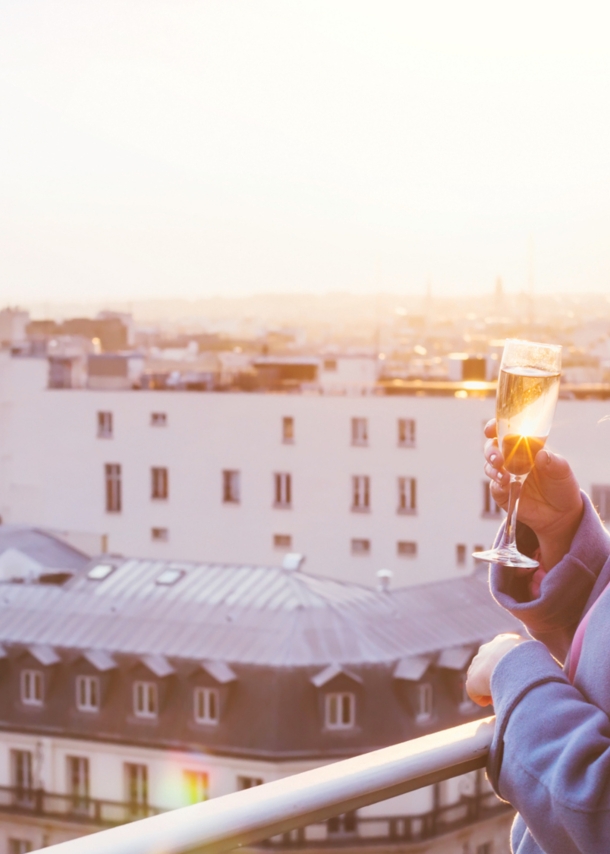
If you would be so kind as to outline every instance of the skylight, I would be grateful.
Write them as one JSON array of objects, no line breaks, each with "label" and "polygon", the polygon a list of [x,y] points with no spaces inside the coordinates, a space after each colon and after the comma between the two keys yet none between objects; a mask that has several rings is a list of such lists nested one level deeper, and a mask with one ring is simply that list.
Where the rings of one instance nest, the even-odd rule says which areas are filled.
[{"label": "skylight", "polygon": [[87,577],[92,580],[102,580],[106,578],[115,568],[114,566],[107,564],[98,564],[88,571]]},{"label": "skylight", "polygon": [[156,579],[156,584],[168,586],[176,583],[184,574],[184,570],[172,568],[167,568],[161,572],[161,573]]}]

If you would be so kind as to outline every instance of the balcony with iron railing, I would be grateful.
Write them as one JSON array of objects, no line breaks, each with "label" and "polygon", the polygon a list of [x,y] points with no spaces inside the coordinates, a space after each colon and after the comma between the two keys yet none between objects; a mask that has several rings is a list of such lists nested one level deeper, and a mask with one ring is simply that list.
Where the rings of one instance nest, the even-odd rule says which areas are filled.
[{"label": "balcony with iron railing", "polygon": [[399,843],[406,852],[410,843],[420,843],[509,811],[487,787],[476,785],[474,792],[453,803],[419,815],[361,817],[354,812],[360,808],[484,768],[495,724],[492,718],[473,722],[188,807],[158,814],[159,810],[131,805],[36,792],[34,798],[20,804],[15,801],[16,790],[0,789],[0,809],[61,818],[97,826],[121,824],[91,835],[63,842],[45,849],[50,854],[180,854],[191,852],[217,853],[246,845],[257,845],[270,850]]}]

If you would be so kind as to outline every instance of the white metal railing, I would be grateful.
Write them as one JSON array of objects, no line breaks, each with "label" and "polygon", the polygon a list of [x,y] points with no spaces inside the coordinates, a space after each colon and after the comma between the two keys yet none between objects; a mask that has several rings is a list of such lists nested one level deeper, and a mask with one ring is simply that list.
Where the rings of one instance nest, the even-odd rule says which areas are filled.
[{"label": "white metal railing", "polygon": [[182,854],[197,851],[214,854],[266,839],[272,836],[457,776],[484,766],[493,734],[494,718],[487,718],[453,728],[228,795],[45,848],[47,854]]}]

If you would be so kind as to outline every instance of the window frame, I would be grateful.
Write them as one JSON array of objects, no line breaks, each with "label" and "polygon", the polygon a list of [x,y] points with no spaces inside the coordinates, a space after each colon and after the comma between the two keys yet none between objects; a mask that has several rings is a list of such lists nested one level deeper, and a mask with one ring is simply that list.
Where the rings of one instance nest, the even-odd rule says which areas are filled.
[{"label": "window frame", "polygon": [[371,511],[371,477],[368,475],[352,475],[352,496],[351,512],[362,513],[367,513]]},{"label": "window frame", "polygon": [[434,690],[431,682],[427,681],[423,682],[419,682],[416,687],[416,703],[415,718],[417,723],[424,723],[429,721],[433,718],[434,712]]},{"label": "window frame", "polygon": [[[324,696],[324,727],[328,730],[345,730],[354,729],[356,724],[356,697],[355,693],[346,691],[336,691],[334,692],[327,692]],[[344,714],[346,710],[348,711],[347,720],[344,720]]]},{"label": "window frame", "polygon": [[[352,538],[350,542],[350,554],[358,556],[369,556],[372,550],[371,541],[369,538]],[[361,548],[355,544],[367,544],[362,548]]]},{"label": "window frame", "polygon": [[168,422],[167,416],[167,412],[151,412],[150,423],[150,427],[166,427]]},{"label": "window frame", "polygon": [[292,509],[293,488],[292,483],[292,474],[288,472],[274,472],[273,477],[274,498],[273,507],[279,509]]},{"label": "window frame", "polygon": [[[159,692],[157,683],[144,680],[135,680],[133,684],[133,712],[134,716],[140,719],[151,720],[157,720],[159,716]],[[140,709],[138,694],[140,690],[143,701],[142,707]],[[154,707],[151,711],[151,697],[153,700],[152,706]]]},{"label": "window frame", "polygon": [[486,481],[482,481],[483,495],[483,508],[481,514],[483,518],[498,520],[502,515],[502,509],[494,500],[491,495],[490,482]]},{"label": "window frame", "polygon": [[292,535],[288,534],[273,534],[273,547],[274,549],[283,551],[292,549]]},{"label": "window frame", "polygon": [[[29,668],[26,668],[21,671],[20,678],[20,698],[23,705],[41,708],[44,704],[44,675],[42,671]],[[34,688],[33,695],[30,688],[33,683]]]},{"label": "window frame", "polygon": [[241,504],[241,474],[239,469],[222,469],[222,504]]},{"label": "window frame", "polygon": [[417,515],[417,500],[418,496],[417,483],[417,478],[410,476],[399,476],[397,480],[398,494],[398,500],[397,513],[401,515]]},{"label": "window frame", "polygon": [[[101,704],[100,699],[100,692],[101,688],[100,677],[86,674],[78,674],[75,681],[76,695],[76,707],[78,711],[90,713],[94,713],[99,712]],[[84,693],[85,701],[81,703],[81,698]],[[92,703],[92,698],[97,701]]]},{"label": "window frame", "polygon": [[282,416],[282,444],[295,444],[295,420],[293,416]]},{"label": "window frame", "polygon": [[369,432],[368,417],[351,417],[351,445],[355,447],[365,447],[369,445]]},{"label": "window frame", "polygon": [[[203,686],[196,686],[193,692],[194,714],[194,720],[196,724],[217,726],[220,721],[220,692],[218,688]],[[199,710],[203,704],[204,712],[204,716],[199,715]],[[213,705],[215,712],[215,717],[209,714]],[[202,699],[202,704],[199,700]]]},{"label": "window frame", "polygon": [[591,484],[591,500],[602,522],[610,522],[610,484]]},{"label": "window frame", "polygon": [[113,412],[104,410],[97,410],[97,438],[109,439],[113,438],[114,433]]},{"label": "window frame", "polygon": [[[416,420],[412,418],[399,418],[397,422],[397,443],[398,447],[409,448],[416,448]],[[403,427],[405,428],[403,432]]]},{"label": "window frame", "polygon": [[459,542],[456,546],[456,565],[462,567],[467,565],[467,545]]},{"label": "window frame", "polygon": [[104,463],[104,470],[105,498],[105,513],[122,513],[122,465],[118,463]]},{"label": "window frame", "polygon": [[[414,558],[418,557],[418,543],[415,541],[398,540],[397,543],[397,556],[401,558]],[[410,546],[414,547],[410,550],[407,549],[401,550],[400,546]]]},{"label": "window frame", "polygon": [[165,501],[169,500],[169,469],[165,466],[151,466],[151,500],[156,501]]}]

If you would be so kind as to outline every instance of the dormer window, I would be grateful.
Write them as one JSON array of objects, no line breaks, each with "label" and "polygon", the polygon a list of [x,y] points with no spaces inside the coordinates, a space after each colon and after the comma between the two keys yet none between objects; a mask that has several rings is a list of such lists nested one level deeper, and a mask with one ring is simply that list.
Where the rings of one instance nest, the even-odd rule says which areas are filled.
[{"label": "dormer window", "polygon": [[133,706],[135,716],[140,718],[153,719],[157,718],[158,714],[158,693],[157,686],[154,682],[136,681],[133,687]]},{"label": "dormer window", "polygon": [[87,675],[78,675],[76,681],[76,706],[79,711],[91,712],[95,712],[99,711],[100,705],[100,682],[99,677]]},{"label": "dormer window", "polygon": [[43,706],[43,675],[41,671],[28,669],[21,672],[21,700],[23,704],[31,706]]},{"label": "dormer window", "polygon": [[433,689],[431,683],[425,682],[417,685],[416,706],[416,721],[420,723],[425,722],[431,719],[433,712]]},{"label": "dormer window", "polygon": [[354,727],[355,723],[355,695],[350,692],[334,692],[326,694],[325,699],[325,725],[327,729],[349,729]]},{"label": "dormer window", "polygon": [[195,722],[201,724],[209,724],[216,725],[219,721],[219,692],[217,688],[199,687],[194,689],[194,712]]}]

